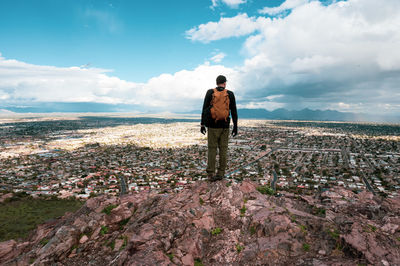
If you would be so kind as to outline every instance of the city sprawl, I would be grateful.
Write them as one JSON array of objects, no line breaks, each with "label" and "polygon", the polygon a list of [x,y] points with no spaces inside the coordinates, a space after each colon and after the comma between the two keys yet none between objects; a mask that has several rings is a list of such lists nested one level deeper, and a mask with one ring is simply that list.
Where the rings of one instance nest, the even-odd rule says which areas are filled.
[{"label": "city sprawl", "polygon": [[[101,117],[93,117],[0,119],[0,189],[5,191],[24,192],[34,195],[46,194],[61,197],[72,197],[87,198],[94,195],[105,193],[118,195],[122,193],[133,193],[144,190],[179,191],[186,185],[206,177],[205,172],[207,156],[207,138],[199,133],[200,126],[198,120],[184,119]],[[285,190],[297,193],[313,193],[334,186],[342,186],[355,191],[369,190],[383,196],[394,197],[400,188],[400,125],[342,123],[338,122],[306,122],[284,121],[239,120],[239,136],[230,139],[227,178],[236,183],[247,178],[272,187],[278,191]]]}]

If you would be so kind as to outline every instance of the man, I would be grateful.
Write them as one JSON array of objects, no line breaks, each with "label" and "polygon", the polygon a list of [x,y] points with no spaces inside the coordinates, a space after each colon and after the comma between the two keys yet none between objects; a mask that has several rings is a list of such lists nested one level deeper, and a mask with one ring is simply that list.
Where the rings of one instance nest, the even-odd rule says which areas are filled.
[{"label": "man", "polygon": [[[201,133],[204,134],[207,132],[206,127],[208,128],[208,132],[207,136],[208,142],[208,160],[207,173],[210,181],[215,181],[223,179],[227,163],[227,155],[229,134],[230,118],[229,113],[232,117],[233,123],[232,135],[234,138],[237,134],[237,124],[238,120],[237,111],[234,93],[226,89],[226,83],[227,81],[225,76],[219,75],[216,80],[217,88],[208,90],[205,97],[202,111],[201,128]],[[219,167],[215,176],[216,164],[216,159],[217,147],[219,151]]]}]

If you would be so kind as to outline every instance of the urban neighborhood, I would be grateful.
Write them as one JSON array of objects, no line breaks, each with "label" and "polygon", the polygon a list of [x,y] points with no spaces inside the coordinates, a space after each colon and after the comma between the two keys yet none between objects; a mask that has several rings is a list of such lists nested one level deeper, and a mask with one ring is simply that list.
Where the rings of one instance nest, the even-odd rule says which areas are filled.
[{"label": "urban neighborhood", "polygon": [[[190,119],[118,118],[105,119],[93,117],[79,118],[71,119],[32,119],[13,121],[2,121],[0,125],[0,189],[4,191],[25,192],[33,196],[44,195],[52,195],[62,198],[74,197],[84,199],[101,194],[109,194],[116,195],[147,190],[171,192],[180,190],[185,186],[194,182],[208,179],[205,170],[207,163],[207,138],[200,133],[199,121]],[[228,167],[225,178],[234,183],[249,179],[271,188],[278,193],[282,190],[307,194],[325,190],[333,186],[341,186],[357,192],[368,190],[386,197],[395,197],[400,189],[400,126],[392,125],[360,124],[336,122],[308,122],[249,120],[239,120],[239,135],[229,140]]]}]

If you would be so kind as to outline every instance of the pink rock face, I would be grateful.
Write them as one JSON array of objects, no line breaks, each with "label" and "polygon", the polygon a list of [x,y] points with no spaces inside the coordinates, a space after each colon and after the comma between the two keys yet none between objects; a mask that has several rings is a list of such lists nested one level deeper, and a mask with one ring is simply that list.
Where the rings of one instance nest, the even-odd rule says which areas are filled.
[{"label": "pink rock face", "polygon": [[212,217],[210,216],[203,216],[203,217],[197,220],[194,220],[193,222],[196,226],[196,227],[200,229],[211,230],[214,226],[214,221]]},{"label": "pink rock face", "polygon": [[397,230],[399,227],[399,225],[397,224],[387,223],[389,224],[386,224],[381,228],[382,230],[383,231],[390,234],[394,234]]},{"label": "pink rock face", "polygon": [[334,199],[336,199],[343,198],[341,197],[343,196],[338,193],[333,191],[329,191],[329,190],[324,192],[320,195],[323,197]]},{"label": "pink rock face", "polygon": [[111,210],[111,215],[106,215],[106,223],[109,224],[115,224],[121,222],[121,221],[131,217],[132,213],[130,209],[125,205],[119,205],[119,206]]},{"label": "pink rock face", "polygon": [[[341,187],[333,188],[327,193],[311,195],[300,195],[284,192],[282,197],[266,196],[256,190],[257,184],[249,181],[227,186],[225,180],[213,183],[200,181],[189,186],[178,193],[159,194],[155,192],[142,192],[121,197],[100,196],[88,200],[81,210],[52,222],[42,224],[25,242],[8,241],[0,243],[0,263],[8,262],[12,265],[26,265],[34,261],[35,265],[85,265],[89,262],[94,265],[193,265],[195,261],[201,261],[203,265],[355,265],[360,264],[383,265],[400,265],[400,256],[398,246],[400,219],[399,199],[381,199],[368,193],[355,194]],[[107,214],[101,211],[111,204],[117,206]],[[346,252],[337,251],[338,242]]]},{"label": "pink rock face", "polygon": [[245,193],[249,193],[255,191],[256,191],[256,186],[255,184],[248,181],[244,181],[240,186],[240,188],[239,188],[241,192]]},{"label": "pink rock face", "polygon": [[0,203],[2,203],[7,199],[13,197],[13,193],[9,193],[5,194],[0,197]]},{"label": "pink rock face", "polygon": [[122,247],[124,243],[124,240],[122,239],[117,239],[116,241],[115,239],[115,244],[114,251],[119,251]]},{"label": "pink rock face", "polygon": [[364,200],[372,200],[373,198],[373,193],[371,193],[373,192],[363,191],[358,194],[357,195],[358,198]]},{"label": "pink rock face", "polygon": [[17,245],[17,242],[14,240],[8,240],[10,241],[1,242],[0,245],[0,261],[5,261],[15,256],[17,252],[15,252],[15,249]]},{"label": "pink rock face", "polygon": [[83,235],[79,241],[80,244],[85,244],[83,243],[87,242],[88,238],[88,236],[84,235],[84,237]]},{"label": "pink rock face", "polygon": [[140,237],[145,240],[146,240],[146,241],[151,239],[154,234],[153,226],[149,224],[145,224],[142,228],[140,233]]},{"label": "pink rock face", "polygon": [[182,264],[185,265],[194,265],[194,259],[191,254],[189,254],[185,255],[182,259]]}]

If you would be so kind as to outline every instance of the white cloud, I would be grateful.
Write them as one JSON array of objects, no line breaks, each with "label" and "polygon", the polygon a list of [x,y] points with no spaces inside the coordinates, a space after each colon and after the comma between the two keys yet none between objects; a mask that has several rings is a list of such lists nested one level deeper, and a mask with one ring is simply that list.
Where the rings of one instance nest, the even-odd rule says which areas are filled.
[{"label": "white cloud", "polygon": [[3,92],[5,91],[0,90],[0,100],[6,100],[10,98],[11,97],[7,94],[9,93]]},{"label": "white cloud", "polygon": [[0,59],[0,106],[5,104],[25,102],[95,102],[117,104],[134,104],[150,108],[155,106],[159,109],[177,111],[192,110],[198,108],[207,90],[215,86],[215,79],[217,75],[222,74],[229,76],[234,75],[235,71],[220,65],[211,65],[203,64],[192,70],[184,70],[171,74],[165,74],[155,77],[144,83],[137,83],[126,81],[110,75],[110,70],[91,68],[85,68],[75,67],[63,68],[51,66],[44,66],[29,64],[15,60]]},{"label": "white cloud", "polygon": [[[93,68],[86,69],[77,67],[62,68],[51,66],[42,66],[30,64],[14,60],[0,59],[0,90],[8,95],[9,101],[16,102],[23,100],[38,101],[76,102],[81,101],[89,101],[111,103],[123,102],[118,98],[118,94],[125,93],[138,87],[140,85],[134,83],[121,80],[115,77],[111,77],[106,74],[109,70]],[[117,94],[117,97],[112,96]]]},{"label": "white cloud", "polygon": [[[236,85],[239,101],[244,106],[265,106],[266,110],[271,107],[282,106],[291,109],[308,107],[321,109],[334,108],[342,110],[385,112],[400,113],[398,86],[400,79],[400,40],[400,1],[394,0],[377,1],[371,0],[362,0],[334,1],[327,5],[314,0],[287,0],[278,7],[262,9],[259,13],[273,15],[289,10],[284,16],[279,16],[272,19],[261,16],[252,17],[242,14],[229,18],[222,18],[217,22],[207,22],[186,32],[189,39],[206,43],[225,38],[249,35],[243,45],[243,53],[247,56],[243,65],[237,68]],[[270,98],[277,95],[281,97]]]},{"label": "white cloud", "polygon": [[[37,101],[84,101],[137,104],[149,107],[159,107],[172,111],[179,111],[199,109],[207,89],[215,86],[215,76],[222,74],[228,77],[228,88],[234,90],[240,107],[262,107],[270,110],[279,107],[294,109],[307,107],[314,109],[334,109],[350,111],[400,114],[400,95],[399,91],[400,73],[400,0],[347,0],[324,5],[317,1],[308,1],[294,7],[287,16],[272,19],[263,17],[249,17],[244,13],[231,18],[222,18],[217,22],[208,22],[186,32],[188,38],[194,41],[208,42],[225,38],[248,35],[242,49],[246,58],[242,65],[232,68],[205,63],[191,70],[184,70],[169,74],[163,74],[153,78],[145,83],[136,83],[122,80],[111,75],[110,71],[102,69],[73,67],[65,68],[33,65],[0,57],[0,98],[0,102]],[[216,63],[224,58],[222,54],[213,54],[212,60]]]},{"label": "white cloud", "polygon": [[400,51],[395,47],[400,47],[400,1],[388,0],[381,2],[370,0],[349,0],[324,5],[317,1],[308,1],[292,9],[286,17],[275,18],[261,25],[256,34],[248,37],[243,46],[243,50],[248,56],[240,70],[241,75],[239,82],[248,88],[241,98],[250,103],[271,95],[285,95],[274,100],[275,103],[285,104],[286,108],[302,108],[306,107],[323,109],[335,107],[362,112],[389,112],[400,114],[398,86],[400,82]]},{"label": "white cloud", "polygon": [[[208,89],[215,87],[215,79],[220,74],[226,75],[228,77],[238,76],[235,70],[219,65],[211,65],[203,64],[191,71],[185,70],[180,71],[173,74],[164,74],[153,78],[148,81],[140,92],[139,97],[148,99],[148,105],[166,108],[170,110],[189,110],[200,109],[203,97]],[[232,79],[231,85],[235,84],[235,78]]]},{"label": "white cloud", "polygon": [[259,13],[264,14],[272,15],[276,15],[287,10],[289,10],[305,4],[311,1],[309,0],[287,0],[280,5],[281,6],[275,7],[264,7],[263,9],[259,10]]},{"label": "white cloud", "polygon": [[256,18],[254,17],[250,17],[246,14],[238,14],[237,16],[230,18],[226,18],[222,17],[218,22],[209,22],[205,24],[202,24],[187,31],[186,32],[186,37],[193,41],[198,41],[206,43],[217,40],[225,38],[234,37],[238,37],[250,34],[262,28],[263,24],[267,23],[270,20],[263,17]]},{"label": "white cloud", "polygon": [[218,53],[211,57],[210,60],[216,63],[220,63],[226,56],[226,54],[222,52],[221,52],[219,53]]},{"label": "white cloud", "polygon": [[247,2],[247,0],[211,0],[212,2],[212,7],[214,7],[218,6],[220,2],[221,2],[230,7],[231,8],[237,8],[238,6]]},{"label": "white cloud", "polygon": [[14,112],[4,109],[0,109],[0,115],[5,115],[16,114]]}]

